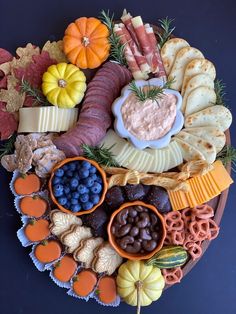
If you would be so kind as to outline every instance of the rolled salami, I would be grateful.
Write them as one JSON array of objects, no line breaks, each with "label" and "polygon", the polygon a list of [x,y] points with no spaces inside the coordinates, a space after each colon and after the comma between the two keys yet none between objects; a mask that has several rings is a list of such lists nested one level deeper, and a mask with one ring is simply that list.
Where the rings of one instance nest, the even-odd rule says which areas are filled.
[{"label": "rolled salami", "polygon": [[132,17],[130,13],[129,14],[125,8],[121,17],[122,22],[124,23],[132,38],[139,50],[140,50],[140,45],[137,37],[133,26],[131,21]]},{"label": "rolled salami", "polygon": [[89,84],[87,90],[77,124],[67,132],[60,136],[54,139],[54,144],[65,153],[67,157],[77,156],[82,154],[81,144],[86,144],[94,146],[100,143],[106,133],[106,129],[110,127],[112,120],[111,106],[114,100],[119,96],[121,88],[129,83],[132,78],[130,71],[126,68],[114,62],[107,62],[97,72],[95,76]]}]

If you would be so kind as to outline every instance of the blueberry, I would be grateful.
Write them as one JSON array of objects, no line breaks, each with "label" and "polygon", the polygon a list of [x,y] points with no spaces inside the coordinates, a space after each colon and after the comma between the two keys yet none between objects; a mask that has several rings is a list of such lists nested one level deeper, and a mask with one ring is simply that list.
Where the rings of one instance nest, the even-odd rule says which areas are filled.
[{"label": "blueberry", "polygon": [[101,183],[102,185],[103,181],[101,176],[97,176],[96,182]]},{"label": "blueberry", "polygon": [[66,175],[68,178],[72,178],[73,176],[73,171],[69,170],[67,172],[66,170]]},{"label": "blueberry", "polygon": [[76,170],[76,163],[75,162],[71,162],[67,165],[69,166],[69,170],[74,171]]},{"label": "blueberry", "polygon": [[86,202],[82,204],[82,208],[85,210],[88,210],[92,208],[93,206],[94,205],[90,202]]},{"label": "blueberry", "polygon": [[55,172],[55,176],[59,177],[63,177],[64,173],[64,170],[61,168],[57,169]]},{"label": "blueberry", "polygon": [[66,165],[63,165],[62,169],[65,171],[67,171],[69,168],[68,164],[64,164]]},{"label": "blueberry", "polygon": [[73,192],[72,194],[72,198],[77,199],[81,196],[80,195],[78,192]]},{"label": "blueberry", "polygon": [[64,188],[62,184],[57,184],[53,186],[53,188],[54,192],[58,191],[62,191],[62,193]]},{"label": "blueberry", "polygon": [[91,188],[91,192],[95,194],[97,194],[101,192],[102,190],[102,185],[99,183],[95,182],[93,186]]},{"label": "blueberry", "polygon": [[52,181],[53,185],[61,183],[61,180],[64,180],[60,178],[62,177],[60,177],[54,176]]},{"label": "blueberry", "polygon": [[94,181],[91,177],[87,177],[89,178],[83,179],[83,183],[87,188],[88,186],[88,188],[93,186],[94,185]]},{"label": "blueberry", "polygon": [[72,178],[70,181],[70,185],[73,189],[73,187],[77,188],[77,187],[79,183],[79,182],[76,178]]},{"label": "blueberry", "polygon": [[88,202],[89,198],[89,194],[85,193],[86,194],[82,194],[80,197],[80,201],[83,203]]},{"label": "blueberry", "polygon": [[89,170],[90,174],[94,174],[98,171],[97,170],[95,166],[91,166]]},{"label": "blueberry", "polygon": [[71,205],[71,203],[72,202],[68,201],[67,202],[64,206],[65,208],[70,209]]},{"label": "blueberry", "polygon": [[70,209],[72,210],[70,211],[77,212],[81,210],[81,205],[79,204],[73,204],[75,205],[71,205]]},{"label": "blueberry", "polygon": [[63,206],[67,203],[67,198],[65,197],[59,197],[58,199],[58,203]]},{"label": "blueberry", "polygon": [[87,178],[89,175],[89,170],[85,168],[80,168],[79,173],[80,176],[83,180],[83,178]]},{"label": "blueberry", "polygon": [[90,169],[91,168],[91,164],[87,161],[82,161],[81,166],[82,167],[86,169]]},{"label": "blueberry", "polygon": [[78,199],[74,198],[71,199],[71,204],[73,205],[78,204]]},{"label": "blueberry", "polygon": [[97,180],[97,175],[95,174],[91,174],[90,177],[92,179],[95,181]]},{"label": "blueberry", "polygon": [[81,184],[79,184],[77,188],[77,191],[81,194],[83,194],[87,192],[88,190],[85,185]]},{"label": "blueberry", "polygon": [[58,190],[53,192],[55,197],[59,197],[63,195],[63,191],[62,190]]},{"label": "blueberry", "polygon": [[68,200],[71,200],[72,199],[72,195],[70,194],[67,195]]},{"label": "blueberry", "polygon": [[75,173],[74,175],[74,179],[75,177],[79,182],[80,178],[79,173]]},{"label": "blueberry", "polygon": [[68,186],[64,186],[64,192],[65,194],[69,194],[70,192],[70,187]]},{"label": "blueberry", "polygon": [[91,194],[89,198],[89,199],[93,204],[94,205],[98,204],[100,200],[100,198],[99,194]]}]

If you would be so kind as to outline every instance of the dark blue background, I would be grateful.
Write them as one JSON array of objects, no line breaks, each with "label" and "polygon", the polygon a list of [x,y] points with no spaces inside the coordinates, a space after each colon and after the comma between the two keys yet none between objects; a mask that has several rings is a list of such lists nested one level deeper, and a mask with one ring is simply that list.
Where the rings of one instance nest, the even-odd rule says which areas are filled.
[{"label": "dark blue background", "polygon": [[[236,0],[201,0],[193,1],[181,0],[109,1],[78,1],[62,0],[34,1],[0,0],[0,46],[13,52],[15,48],[30,42],[40,46],[49,39],[61,39],[68,23],[81,16],[97,16],[100,10],[109,8],[116,13],[118,19],[124,7],[128,8],[134,16],[142,14],[143,20],[155,24],[159,18],[167,16],[175,18],[176,30],[175,34],[188,40],[191,45],[200,49],[206,57],[215,63],[218,78],[222,78],[227,85],[227,98],[233,114],[236,115],[235,101],[236,97],[235,79],[236,47]],[[48,277],[48,272],[41,273],[37,271],[28,255],[29,249],[23,248],[16,237],[16,231],[21,225],[19,216],[14,210],[12,196],[8,188],[9,175],[1,168],[0,173],[1,203],[0,220],[0,314],[43,314],[74,314],[93,313],[97,311],[101,313],[135,313],[135,309],[123,304],[118,308],[113,309],[99,306],[93,301],[86,303],[73,298],[66,295],[66,291],[56,286]],[[223,218],[219,237],[214,241],[202,259],[186,278],[179,284],[166,291],[158,302],[147,308],[142,308],[142,313],[175,314],[236,314],[236,248],[235,243],[236,203],[235,188],[232,187]],[[235,135],[236,130],[234,124],[231,128],[232,143],[236,146]]]}]

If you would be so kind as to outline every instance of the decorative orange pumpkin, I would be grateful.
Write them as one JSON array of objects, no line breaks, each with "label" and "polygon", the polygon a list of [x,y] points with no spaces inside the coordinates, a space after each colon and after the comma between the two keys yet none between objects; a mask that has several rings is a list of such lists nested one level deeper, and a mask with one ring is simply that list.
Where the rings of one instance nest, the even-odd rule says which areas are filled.
[{"label": "decorative orange pumpkin", "polygon": [[108,58],[109,54],[110,45],[108,40],[109,32],[108,28],[98,19],[91,17],[89,18],[85,17],[81,17],[67,27],[63,40],[63,44],[64,52],[71,63],[83,69],[89,68],[91,69],[99,67],[104,61]]}]

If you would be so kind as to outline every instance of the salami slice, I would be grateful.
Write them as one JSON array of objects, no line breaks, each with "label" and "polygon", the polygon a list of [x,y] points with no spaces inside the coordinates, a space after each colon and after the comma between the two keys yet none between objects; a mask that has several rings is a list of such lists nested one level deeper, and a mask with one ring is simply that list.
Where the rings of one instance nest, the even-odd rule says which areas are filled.
[{"label": "salami slice", "polygon": [[[106,62],[97,72],[89,87],[84,100],[79,118],[76,126],[54,140],[55,145],[60,149],[64,151],[67,157],[76,156],[82,154],[81,144],[86,144],[94,146],[100,143],[106,133],[107,128],[109,128],[112,121],[111,106],[113,102],[118,96],[122,87],[130,82],[132,78],[131,74],[128,69],[116,63],[110,62]],[[109,86],[109,82],[112,76],[117,74],[118,78],[122,77],[122,80],[118,79],[116,84],[120,83],[116,91],[112,90],[108,90],[105,86]],[[99,80],[99,88],[96,89],[93,83],[95,79],[101,75],[103,80]],[[105,75],[105,70],[110,75]],[[100,84],[103,82],[104,85]]]}]

